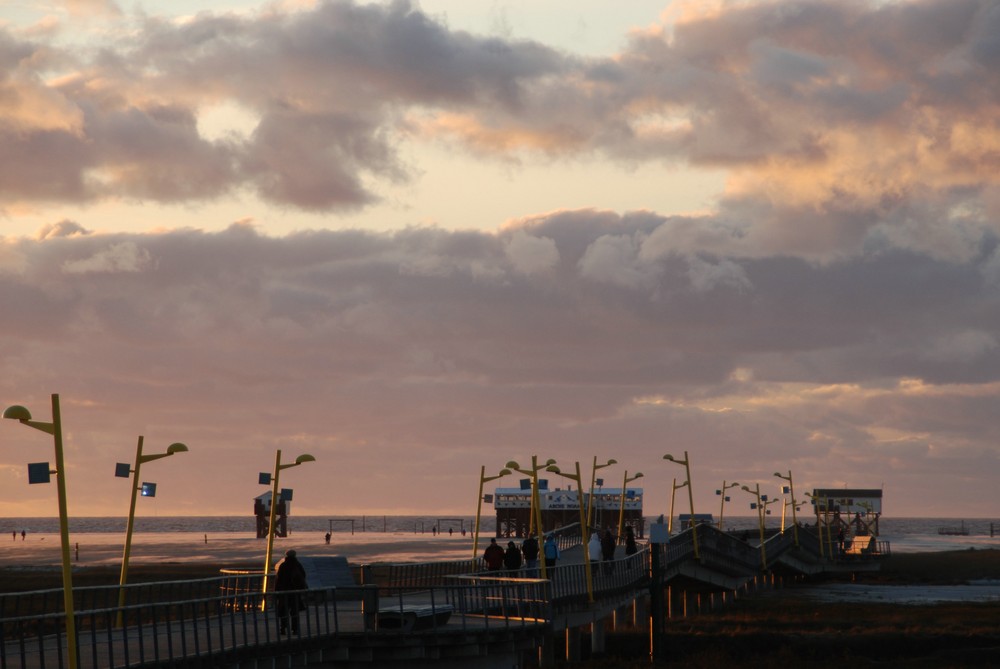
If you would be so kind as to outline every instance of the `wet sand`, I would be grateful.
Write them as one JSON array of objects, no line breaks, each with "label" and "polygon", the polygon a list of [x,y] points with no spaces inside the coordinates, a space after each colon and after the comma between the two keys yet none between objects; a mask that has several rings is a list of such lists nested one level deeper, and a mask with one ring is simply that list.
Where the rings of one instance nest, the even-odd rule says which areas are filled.
[{"label": "wet sand", "polygon": [[[420,562],[472,558],[472,537],[423,534],[368,533],[335,534],[328,546],[321,535],[312,534],[275,539],[273,550],[275,561],[288,549],[294,549],[304,556],[344,556],[352,563],[363,564],[386,562]],[[266,551],[266,541],[251,534],[223,533],[196,534],[180,532],[176,533],[137,533],[133,535],[129,562],[130,566],[178,563],[230,566],[263,563]],[[58,534],[28,534],[25,540],[0,537],[0,568],[59,568],[62,560],[61,542]],[[124,534],[82,533],[70,536],[70,557],[75,568],[121,565],[124,546]],[[484,538],[480,537],[481,551]]]}]

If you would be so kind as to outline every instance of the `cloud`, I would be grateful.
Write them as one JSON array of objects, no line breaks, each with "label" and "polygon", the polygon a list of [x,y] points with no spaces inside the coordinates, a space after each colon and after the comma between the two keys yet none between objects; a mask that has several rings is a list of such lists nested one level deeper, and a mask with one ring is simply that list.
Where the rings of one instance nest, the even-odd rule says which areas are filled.
[{"label": "cloud", "polygon": [[62,265],[62,270],[68,274],[103,273],[138,272],[147,267],[150,261],[149,253],[132,242],[121,242],[110,246],[86,258],[78,260],[67,260]]},{"label": "cloud", "polygon": [[[374,459],[395,489],[403,476],[420,478],[427,508],[455,508],[434,463],[469,472],[498,452],[513,458],[540,451],[561,461],[579,459],[618,443],[616,454],[639,463],[667,433],[673,448],[698,452],[699,476],[768,477],[775,461],[791,462],[798,478],[868,485],[859,471],[892,477],[872,459],[884,448],[909,473],[930,443],[949,449],[950,461],[933,476],[956,477],[1000,434],[992,406],[1000,374],[995,353],[999,294],[982,278],[991,256],[948,262],[902,250],[838,262],[811,263],[782,256],[717,255],[686,242],[686,252],[642,256],[642,243],[686,228],[678,219],[584,211],[552,213],[495,233],[417,228],[390,233],[313,231],[272,238],[243,223],[216,234],[184,229],[156,234],[74,234],[2,240],[3,256],[18,256],[19,272],[0,274],[0,309],[5,315],[0,392],[36,406],[54,389],[64,394],[75,465],[85,472],[115,460],[135,434],[189,443],[205,463],[186,473],[205,498],[176,510],[194,514],[208,505],[237,514],[251,494],[240,481],[253,480],[266,452],[282,445],[318,456],[317,483],[350,465],[367,468]],[[349,506],[363,490],[345,480],[327,502]],[[208,481],[216,461],[231,461],[233,484]],[[87,491],[88,505],[115,504],[103,491]],[[748,440],[760,451],[734,464]]]},{"label": "cloud", "polygon": [[[995,99],[1000,11],[981,0],[910,3],[747,2],[717,10],[667,14],[674,24],[632,33],[626,47],[612,58],[583,58],[512,37],[485,37],[450,29],[412,3],[362,4],[339,0],[296,9],[284,5],[242,15],[204,13],[174,22],[149,17],[128,37],[91,52],[74,52],[4,34],[0,55],[9,66],[0,129],[6,150],[0,160],[1,202],[83,202],[118,197],[174,202],[205,201],[250,188],[267,202],[314,211],[356,210],[380,202],[384,186],[408,181],[414,172],[399,150],[411,139],[446,141],[486,159],[509,161],[564,159],[662,162],[724,167],[731,172],[719,213],[745,230],[754,252],[796,254],[822,260],[855,253],[887,237],[920,253],[970,254],[969,240],[997,230],[993,192],[1000,187],[1000,138]],[[257,121],[253,131],[203,136],[196,121],[221,104],[238,108]]]},{"label": "cloud", "polygon": [[[275,447],[313,452],[324,464],[295,474],[325,497],[306,503],[320,513],[361,504],[378,488],[392,513],[409,505],[457,511],[455,472],[540,453],[566,462],[608,452],[640,464],[669,434],[670,449],[696,452],[698,477],[770,480],[777,460],[820,485],[878,486],[883,476],[909,485],[906,503],[919,514],[928,488],[956,491],[952,508],[992,513],[963,477],[996,468],[1000,255],[1000,127],[996,119],[1000,13],[991,2],[817,2],[803,0],[681,7],[669,23],[633,33],[619,54],[590,59],[511,37],[485,37],[451,29],[411,3],[280,5],[242,14],[202,13],[175,21],[142,16],[92,48],[64,48],[57,31],[0,32],[0,206],[5,211],[107,201],[179,204],[224,202],[250,192],[276,207],[330,213],[370,207],[424,166],[410,148],[421,141],[503,164],[603,161],[720,167],[730,175],[715,209],[698,216],[593,208],[590,192],[547,213],[528,213],[495,231],[486,210],[468,231],[417,226],[388,233],[318,230],[273,237],[246,221],[214,234],[187,228],[146,235],[93,233],[69,219],[46,226],[33,238],[0,237],[0,390],[20,403],[43,404],[54,388],[65,395],[79,511],[101,516],[117,504],[108,491],[86,488],[137,434],[189,443],[205,464],[184,472],[187,490],[177,513],[242,512],[255,491],[245,489]],[[206,130],[206,116],[221,108],[240,109],[240,125],[223,132]],[[419,506],[400,493],[414,480],[422,491]],[[664,501],[650,484],[650,509]]]}]

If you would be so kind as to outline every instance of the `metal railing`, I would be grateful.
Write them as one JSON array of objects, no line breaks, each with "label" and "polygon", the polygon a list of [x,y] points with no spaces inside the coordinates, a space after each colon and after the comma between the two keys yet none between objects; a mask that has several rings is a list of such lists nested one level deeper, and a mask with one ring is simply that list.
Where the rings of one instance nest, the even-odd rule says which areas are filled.
[{"label": "metal railing", "polygon": [[[79,669],[111,669],[173,663],[195,656],[214,665],[229,663],[245,658],[282,655],[290,645],[331,648],[351,637],[379,634],[414,633],[411,628],[390,626],[388,621],[402,614],[426,617],[425,633],[434,634],[543,626],[551,619],[550,595],[547,581],[518,580],[488,583],[456,583],[428,588],[384,588],[364,586],[316,589],[294,593],[263,594],[235,585],[231,576],[221,578],[130,586],[136,589],[146,589],[146,601],[117,607],[118,585],[89,588],[79,595],[82,606],[75,607]],[[50,591],[5,595],[0,600],[2,637],[0,668],[60,668],[68,665],[65,630],[65,614],[55,604]],[[292,626],[291,636],[279,635],[278,597],[301,595],[305,601],[297,630]],[[120,628],[115,623],[120,610],[125,622]],[[20,607],[11,600],[16,598],[29,601]],[[153,596],[162,596],[164,601],[151,601]],[[385,625],[379,623],[382,616],[387,616]],[[112,607],[99,604],[114,601]]]}]

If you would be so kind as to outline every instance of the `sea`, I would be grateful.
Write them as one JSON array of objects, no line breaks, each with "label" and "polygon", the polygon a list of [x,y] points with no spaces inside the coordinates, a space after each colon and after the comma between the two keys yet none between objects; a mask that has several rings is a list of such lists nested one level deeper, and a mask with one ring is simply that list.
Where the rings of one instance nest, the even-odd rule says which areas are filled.
[{"label": "sea", "polygon": [[[321,536],[330,531],[335,541],[350,536],[352,542],[364,542],[369,536],[374,543],[389,534],[400,539],[430,537],[439,533],[451,537],[471,535],[475,526],[475,516],[444,517],[401,515],[355,516],[290,516],[287,522],[290,533]],[[879,521],[879,540],[890,542],[892,552],[924,552],[1000,548],[1000,519],[918,518],[900,518],[882,517]],[[134,534],[191,534],[192,540],[205,535],[239,538],[255,536],[255,518],[251,516],[147,516],[135,518]],[[88,534],[112,534],[126,531],[126,517],[70,517],[69,530],[72,535],[82,538]],[[0,518],[0,535],[25,532],[30,535],[59,534],[59,519],[55,517]],[[733,517],[724,519],[726,530],[757,530],[757,517]],[[495,517],[486,517],[481,520],[480,536],[491,536],[495,531]],[[777,519],[768,519],[767,529],[777,529],[781,525]],[[968,534],[940,533],[942,529],[948,532],[963,530]],[[649,517],[646,525],[657,520]]]}]

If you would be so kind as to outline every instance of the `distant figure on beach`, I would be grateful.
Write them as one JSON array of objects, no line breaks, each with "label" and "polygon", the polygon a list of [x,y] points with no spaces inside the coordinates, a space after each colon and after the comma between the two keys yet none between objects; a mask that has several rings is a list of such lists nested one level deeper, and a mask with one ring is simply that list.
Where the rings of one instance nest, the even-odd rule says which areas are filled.
[{"label": "distant figure on beach", "polygon": [[557,561],[560,557],[560,552],[558,546],[555,541],[555,537],[550,533],[546,538],[544,544],[544,556],[546,568],[553,567],[555,566]]},{"label": "distant figure on beach", "polygon": [[[283,558],[275,567],[276,574],[275,587],[275,592],[296,591],[308,589],[306,578],[305,569],[296,557],[296,551],[288,550]],[[277,595],[277,614],[279,622],[279,634],[283,635],[288,633],[290,622],[291,634],[299,635],[299,613],[304,607],[301,592]]]},{"label": "distant figure on beach", "polygon": [[328,532],[325,535],[325,542],[328,546],[329,545],[331,541],[331,534],[332,533]]},{"label": "distant figure on beach", "polygon": [[24,541],[26,537],[26,531],[22,529],[21,534],[22,541]]},{"label": "distant figure on beach", "polygon": [[637,546],[633,530],[631,526],[626,526],[625,551],[626,555],[634,555],[637,551]]},{"label": "distant figure on beach", "polygon": [[437,528],[436,526],[432,526],[432,536],[436,536],[437,534]]},{"label": "distant figure on beach", "polygon": [[497,543],[495,538],[491,538],[490,543],[485,550],[483,555],[483,559],[486,565],[488,571],[498,571],[503,567],[505,554],[503,549]]},{"label": "distant figure on beach", "polygon": [[450,527],[448,531],[449,535],[449,536],[453,536],[453,529],[451,528]]},{"label": "distant figure on beach", "polygon": [[504,565],[507,571],[512,575],[516,574],[520,570],[522,563],[522,555],[520,550],[513,541],[509,541],[507,549],[504,554]]},{"label": "distant figure on beach", "polygon": [[524,541],[521,548],[528,577],[537,577],[538,573],[538,557],[540,548],[537,539],[534,534],[530,534]]}]

